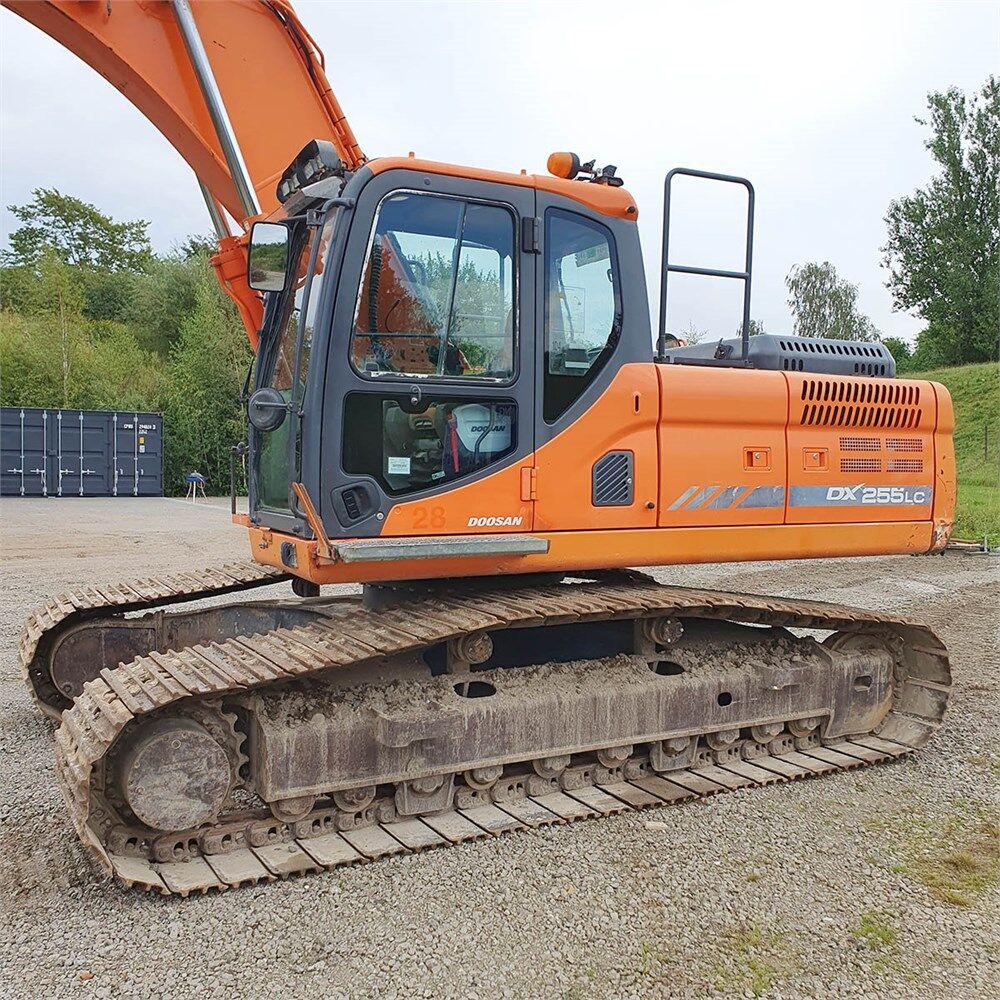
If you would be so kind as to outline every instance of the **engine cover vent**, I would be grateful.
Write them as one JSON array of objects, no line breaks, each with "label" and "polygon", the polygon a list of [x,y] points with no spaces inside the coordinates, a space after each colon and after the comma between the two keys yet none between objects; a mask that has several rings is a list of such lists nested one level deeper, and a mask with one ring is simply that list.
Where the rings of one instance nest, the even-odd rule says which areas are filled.
[{"label": "engine cover vent", "polygon": [[887,463],[887,472],[923,472],[923,459],[915,459],[898,458],[894,459],[889,459]]},{"label": "engine cover vent", "polygon": [[890,451],[905,452],[923,452],[923,444],[919,438],[886,437],[886,449]]},{"label": "engine cover vent", "polygon": [[630,451],[613,451],[605,454],[594,464],[592,474],[592,502],[595,507],[612,506],[629,506],[633,503],[634,493],[634,454]]},{"label": "engine cover vent", "polygon": [[824,379],[807,379],[802,381],[800,424],[808,426],[833,426],[899,430],[913,429],[919,424],[921,417],[919,386],[890,382],[835,381]]},{"label": "engine cover vent", "polygon": [[841,458],[840,463],[840,472],[871,472],[876,473],[881,472],[881,458]]},{"label": "engine cover vent", "polygon": [[842,451],[877,452],[881,451],[881,439],[874,437],[840,436],[840,447]]}]

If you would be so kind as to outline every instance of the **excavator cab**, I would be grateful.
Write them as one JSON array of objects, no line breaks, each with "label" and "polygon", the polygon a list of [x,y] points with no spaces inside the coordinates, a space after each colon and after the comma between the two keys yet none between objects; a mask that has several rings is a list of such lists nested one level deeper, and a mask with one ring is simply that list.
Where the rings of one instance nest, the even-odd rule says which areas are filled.
[{"label": "excavator cab", "polygon": [[[250,521],[263,527],[307,536],[312,531],[292,485],[302,483],[329,538],[475,533],[488,526],[532,530],[533,504],[520,470],[531,471],[535,451],[590,406],[624,363],[653,360],[645,288],[631,198],[616,187],[609,205],[594,205],[593,184],[566,185],[576,197],[538,188],[535,177],[481,173],[410,159],[373,161],[348,175],[336,199],[312,198],[316,183],[299,187],[279,230],[272,222],[256,223],[250,240],[249,280],[266,298],[250,413]],[[446,503],[452,489],[493,477],[488,507]],[[289,262],[278,291],[268,255]],[[513,468],[517,475],[496,478],[495,473]],[[626,323],[623,301],[632,302]]]}]

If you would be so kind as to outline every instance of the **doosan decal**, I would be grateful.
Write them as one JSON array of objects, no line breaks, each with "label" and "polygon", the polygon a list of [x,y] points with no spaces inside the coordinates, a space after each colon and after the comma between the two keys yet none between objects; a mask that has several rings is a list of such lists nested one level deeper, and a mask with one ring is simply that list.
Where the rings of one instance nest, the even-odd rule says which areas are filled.
[{"label": "doosan decal", "polygon": [[522,525],[523,521],[523,516],[485,516],[481,517],[471,516],[468,520],[467,527],[516,527]]}]

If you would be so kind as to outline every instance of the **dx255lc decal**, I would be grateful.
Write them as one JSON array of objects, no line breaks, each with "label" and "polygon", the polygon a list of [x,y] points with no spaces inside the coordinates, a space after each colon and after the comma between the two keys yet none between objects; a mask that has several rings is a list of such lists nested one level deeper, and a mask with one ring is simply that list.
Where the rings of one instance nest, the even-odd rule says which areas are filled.
[{"label": "dx255lc decal", "polygon": [[933,486],[873,486],[863,484],[851,485],[791,486],[789,493],[789,506],[927,506],[933,502]]}]

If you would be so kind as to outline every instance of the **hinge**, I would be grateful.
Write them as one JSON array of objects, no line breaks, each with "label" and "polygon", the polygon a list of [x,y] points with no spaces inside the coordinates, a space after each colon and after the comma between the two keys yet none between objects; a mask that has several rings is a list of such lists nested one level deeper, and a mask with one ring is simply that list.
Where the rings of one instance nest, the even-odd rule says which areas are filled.
[{"label": "hinge", "polygon": [[521,223],[521,248],[524,253],[540,253],[540,248],[539,241],[540,221],[537,217],[523,217]]},{"label": "hinge", "polygon": [[521,467],[521,495],[520,497],[522,501],[532,501],[537,499],[537,469],[533,467]]}]

